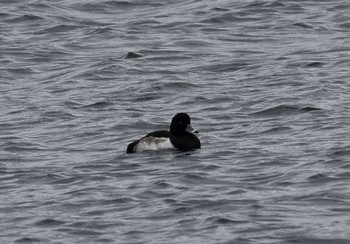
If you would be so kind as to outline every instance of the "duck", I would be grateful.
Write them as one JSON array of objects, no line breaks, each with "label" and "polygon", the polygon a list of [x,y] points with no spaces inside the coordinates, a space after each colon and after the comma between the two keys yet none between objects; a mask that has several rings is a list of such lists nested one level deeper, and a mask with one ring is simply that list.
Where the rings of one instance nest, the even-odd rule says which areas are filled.
[{"label": "duck", "polygon": [[201,148],[201,143],[198,137],[194,134],[199,132],[191,126],[191,120],[190,116],[186,113],[177,113],[172,119],[169,131],[165,130],[154,131],[139,139],[130,143],[127,147],[126,153],[136,153],[145,151],[150,150],[154,151],[159,150],[175,148],[181,151],[188,151],[197,149]]}]

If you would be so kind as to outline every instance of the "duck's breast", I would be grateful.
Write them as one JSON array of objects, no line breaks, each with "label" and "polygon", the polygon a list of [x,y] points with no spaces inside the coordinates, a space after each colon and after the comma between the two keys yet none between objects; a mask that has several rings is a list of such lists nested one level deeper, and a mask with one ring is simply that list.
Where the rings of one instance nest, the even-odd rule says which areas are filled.
[{"label": "duck's breast", "polygon": [[160,137],[148,136],[141,139],[140,140],[134,148],[134,151],[137,152],[141,152],[147,150],[158,150],[174,148],[174,147],[170,141],[170,138]]}]

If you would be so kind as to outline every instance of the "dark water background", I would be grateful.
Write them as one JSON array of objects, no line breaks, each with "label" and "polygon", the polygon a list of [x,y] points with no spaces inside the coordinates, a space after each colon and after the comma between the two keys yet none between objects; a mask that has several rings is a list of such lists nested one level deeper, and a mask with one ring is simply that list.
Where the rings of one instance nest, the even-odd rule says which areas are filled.
[{"label": "dark water background", "polygon": [[[157,0],[104,1],[90,0],[0,0],[0,243],[239,243],[243,244],[268,243],[350,243],[350,126],[350,57],[350,2],[346,0],[227,1]],[[199,130],[203,149],[188,153],[173,151],[153,152],[125,155],[126,144],[152,130],[167,129],[173,114],[187,111],[192,117],[192,126]]]}]

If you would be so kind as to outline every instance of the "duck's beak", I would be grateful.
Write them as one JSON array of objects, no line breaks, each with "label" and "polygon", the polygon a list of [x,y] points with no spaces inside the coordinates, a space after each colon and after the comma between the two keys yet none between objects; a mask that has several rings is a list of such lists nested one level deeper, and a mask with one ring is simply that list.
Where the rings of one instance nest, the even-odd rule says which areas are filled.
[{"label": "duck's beak", "polygon": [[186,131],[190,133],[198,133],[198,131],[194,129],[191,125],[187,124]]}]

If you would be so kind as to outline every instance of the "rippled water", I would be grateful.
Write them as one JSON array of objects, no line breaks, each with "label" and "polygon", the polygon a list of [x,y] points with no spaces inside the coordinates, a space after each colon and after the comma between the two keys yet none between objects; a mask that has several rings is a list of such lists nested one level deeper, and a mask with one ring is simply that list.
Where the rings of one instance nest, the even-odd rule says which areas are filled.
[{"label": "rippled water", "polygon": [[[323,1],[319,0],[252,1],[198,0],[166,1],[28,0],[2,0],[0,11],[0,190],[0,243],[215,243],[350,243],[350,206],[349,82],[350,74],[350,3],[346,0]],[[154,152],[126,155],[125,150],[128,143],[153,130],[167,129],[173,115],[178,112],[188,112],[202,142],[202,149],[187,153],[172,151]]]}]

